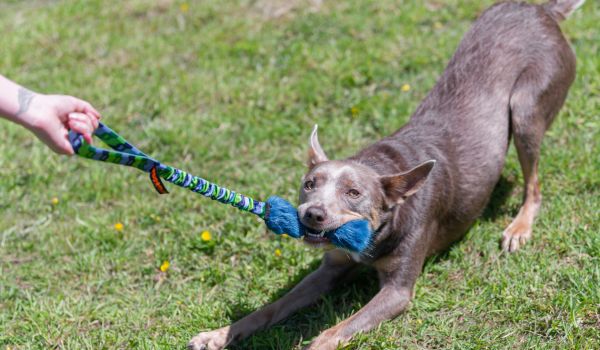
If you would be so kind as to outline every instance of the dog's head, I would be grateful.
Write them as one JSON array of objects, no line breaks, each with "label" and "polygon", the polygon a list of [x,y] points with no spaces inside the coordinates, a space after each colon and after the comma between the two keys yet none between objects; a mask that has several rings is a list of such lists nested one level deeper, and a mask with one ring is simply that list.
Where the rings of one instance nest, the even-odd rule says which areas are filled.
[{"label": "dog's head", "polygon": [[301,222],[307,227],[308,231],[304,238],[305,242],[318,247],[327,247],[331,242],[323,233],[334,230],[351,220],[362,219],[367,219],[373,229],[377,229],[382,224],[382,220],[392,208],[403,203],[406,198],[416,193],[423,184],[436,161],[428,161],[406,172],[390,175],[381,176],[370,167],[351,160],[329,160],[318,141],[317,125],[311,133],[308,162],[309,171],[303,177],[300,191],[298,211]]}]

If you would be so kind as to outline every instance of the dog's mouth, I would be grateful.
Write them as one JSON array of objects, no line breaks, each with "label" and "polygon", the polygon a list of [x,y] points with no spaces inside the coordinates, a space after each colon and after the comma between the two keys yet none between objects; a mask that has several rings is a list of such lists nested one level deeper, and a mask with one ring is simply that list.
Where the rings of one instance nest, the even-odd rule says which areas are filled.
[{"label": "dog's mouth", "polygon": [[326,231],[324,230],[319,231],[311,228],[306,227],[305,235],[303,236],[303,240],[307,243],[311,244],[312,245],[319,246],[329,244],[331,243],[331,240],[327,237],[326,236]]}]

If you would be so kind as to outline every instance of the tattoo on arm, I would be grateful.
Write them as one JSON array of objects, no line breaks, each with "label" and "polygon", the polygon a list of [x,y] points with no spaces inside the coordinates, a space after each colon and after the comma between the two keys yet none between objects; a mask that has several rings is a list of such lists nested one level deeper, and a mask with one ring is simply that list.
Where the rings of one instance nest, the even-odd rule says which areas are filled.
[{"label": "tattoo on arm", "polygon": [[24,113],[28,110],[31,102],[35,96],[35,93],[25,88],[21,87],[18,91],[18,101],[19,109],[16,114],[16,116],[19,116]]}]

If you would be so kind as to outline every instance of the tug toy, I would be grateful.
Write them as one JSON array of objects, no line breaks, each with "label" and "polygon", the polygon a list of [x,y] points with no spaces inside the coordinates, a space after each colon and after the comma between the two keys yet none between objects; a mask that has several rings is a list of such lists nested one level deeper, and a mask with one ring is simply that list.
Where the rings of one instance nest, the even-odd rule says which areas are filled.
[{"label": "tug toy", "polygon": [[[85,142],[81,134],[69,131],[69,140],[76,154],[84,158],[134,167],[150,174],[150,178],[154,187],[161,195],[168,192],[161,179],[203,195],[224,204],[229,204],[241,210],[255,214],[264,220],[268,228],[276,234],[287,234],[292,237],[299,238],[308,232],[315,234],[300,222],[296,208],[284,199],[276,196],[269,197],[266,202],[259,201],[215,184],[176,168],[161,163],[145,154],[133,146],[118,134],[105,125],[100,123],[94,134],[114,150],[97,148]],[[367,220],[362,219],[350,221],[333,231],[325,232],[324,236],[337,246],[355,252],[362,252],[368,247],[371,237],[371,229]]]}]

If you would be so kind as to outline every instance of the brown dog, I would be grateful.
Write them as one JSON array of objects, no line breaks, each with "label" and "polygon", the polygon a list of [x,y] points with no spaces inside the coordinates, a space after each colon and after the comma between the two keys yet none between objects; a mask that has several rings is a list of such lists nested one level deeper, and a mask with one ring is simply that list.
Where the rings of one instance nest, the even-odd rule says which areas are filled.
[{"label": "brown dog", "polygon": [[531,237],[532,225],[541,203],[541,197],[537,174],[540,147],[544,133],[563,104],[575,74],[575,56],[557,24],[582,4],[583,0],[553,0],[546,4],[500,3],[485,11],[465,36],[441,78],[404,127],[392,135],[341,161],[329,161],[319,144],[315,127],[310,141],[309,172],[304,176],[300,197],[299,215],[303,223],[314,231],[303,238],[307,243],[319,246],[327,245],[327,239],[315,232],[334,229],[351,219],[366,218],[376,230],[371,248],[360,256],[336,248],[326,252],[321,266],[281,299],[224,328],[199,334],[188,344],[191,349],[221,349],[234,340],[238,340],[282,320],[296,310],[317,301],[320,295],[332,289],[336,281],[358,263],[371,264],[378,272],[381,289],[369,303],[349,318],[318,336],[307,349],[334,349],[348,340],[356,333],[376,327],[380,322],[394,318],[406,308],[411,298],[414,284],[427,256],[444,249],[463,236],[483,210],[502,171],[511,135],[514,139],[525,182],[524,201],[518,214],[502,235],[502,249],[514,252]]}]

